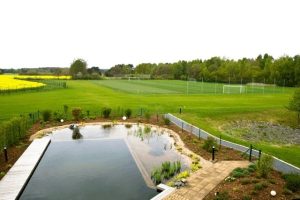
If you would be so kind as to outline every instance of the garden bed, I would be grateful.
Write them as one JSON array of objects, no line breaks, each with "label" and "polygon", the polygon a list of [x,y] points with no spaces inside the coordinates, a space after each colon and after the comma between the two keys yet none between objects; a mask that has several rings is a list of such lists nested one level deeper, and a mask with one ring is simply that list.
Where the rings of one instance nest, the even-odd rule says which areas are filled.
[{"label": "garden bed", "polygon": [[[245,175],[242,175],[242,177],[236,177],[235,180],[228,178],[223,181],[208,194],[203,200],[215,200],[219,199],[226,200],[228,199],[233,200],[256,200],[266,199],[264,200],[271,199],[277,200],[294,199],[300,199],[299,192],[294,193],[286,188],[286,182],[281,173],[273,170],[268,174],[268,177],[266,178],[259,177],[255,172]],[[276,191],[276,196],[272,196],[271,193],[272,190]]]}]

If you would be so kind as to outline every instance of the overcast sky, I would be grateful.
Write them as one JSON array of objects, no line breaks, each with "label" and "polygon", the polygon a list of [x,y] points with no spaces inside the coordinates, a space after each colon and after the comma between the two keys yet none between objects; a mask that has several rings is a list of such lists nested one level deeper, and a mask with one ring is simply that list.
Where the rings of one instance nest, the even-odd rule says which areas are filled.
[{"label": "overcast sky", "polygon": [[138,64],[144,62],[171,62],[180,60],[205,59],[213,56],[217,56],[235,59],[243,57],[255,57],[259,54],[268,53],[276,57],[284,55],[291,55],[300,54],[300,0],[159,0],[47,0],[0,0],[0,68],[43,67],[51,66],[68,67],[75,58],[83,58],[88,62],[88,66],[98,66],[102,68],[108,68],[115,64],[124,63]]}]

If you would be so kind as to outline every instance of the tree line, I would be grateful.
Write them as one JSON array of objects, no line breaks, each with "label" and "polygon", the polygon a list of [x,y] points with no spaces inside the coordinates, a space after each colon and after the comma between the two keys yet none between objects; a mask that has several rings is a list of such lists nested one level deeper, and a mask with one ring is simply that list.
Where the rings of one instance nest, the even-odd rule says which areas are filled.
[{"label": "tree line", "polygon": [[105,76],[122,76],[127,75],[136,76],[146,74],[150,75],[151,79],[158,79],[193,80],[210,82],[239,83],[244,83],[242,84],[253,82],[259,83],[274,84],[281,86],[296,86],[300,85],[300,54],[293,57],[285,56],[275,59],[271,55],[265,54],[261,55],[254,59],[248,58],[244,58],[237,60],[226,59],[226,58],[215,57],[205,60],[200,59],[189,61],[180,61],[172,63],[161,63],[157,64],[153,63],[143,63],[138,65],[134,68],[131,64],[127,65],[123,64],[116,65],[105,72]]},{"label": "tree line", "polygon": [[85,60],[81,59],[77,59],[73,61],[69,68],[34,68],[12,69],[4,69],[0,70],[0,73],[15,73],[31,75],[42,74],[67,75],[67,74],[71,75],[73,79],[102,79],[104,75],[108,77],[125,77],[129,76],[146,77],[154,79],[192,80],[209,82],[238,83],[246,84],[251,82],[271,84],[275,84],[281,86],[287,86],[291,87],[300,85],[300,54],[293,57],[289,56],[285,56],[275,59],[271,56],[267,54],[263,55],[260,55],[256,58],[244,58],[237,60],[215,57],[204,60],[198,59],[190,61],[186,61],[182,60],[174,63],[143,63],[139,64],[135,67],[131,64],[118,64],[107,70],[101,69],[98,67],[87,68],[87,64]]}]

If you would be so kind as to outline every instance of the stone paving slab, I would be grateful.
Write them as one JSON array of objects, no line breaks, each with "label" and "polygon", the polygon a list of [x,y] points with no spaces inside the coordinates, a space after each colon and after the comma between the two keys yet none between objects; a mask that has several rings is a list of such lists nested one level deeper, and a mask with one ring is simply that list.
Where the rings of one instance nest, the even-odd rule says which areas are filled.
[{"label": "stone paving slab", "polygon": [[49,143],[50,143],[50,139],[48,138],[41,138],[43,139],[38,139],[34,140],[14,165],[3,178],[0,182],[0,200],[15,200],[26,183],[34,169],[36,165],[40,159]]},{"label": "stone paving slab", "polygon": [[229,175],[232,170],[238,167],[247,167],[250,163],[247,161],[221,161],[216,163],[210,163],[206,162],[202,169],[199,170],[188,178],[187,179],[188,185],[185,187],[176,190],[164,199],[167,200],[176,200],[180,199],[185,200],[201,200],[222,181]]}]

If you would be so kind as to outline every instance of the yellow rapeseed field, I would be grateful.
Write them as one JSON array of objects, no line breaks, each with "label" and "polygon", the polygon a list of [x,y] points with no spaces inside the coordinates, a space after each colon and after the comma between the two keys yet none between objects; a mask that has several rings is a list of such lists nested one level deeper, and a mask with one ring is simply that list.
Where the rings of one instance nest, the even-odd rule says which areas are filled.
[{"label": "yellow rapeseed field", "polygon": [[14,75],[0,75],[0,90],[16,90],[26,88],[35,88],[40,87],[45,85],[46,84],[31,81],[15,79],[14,77],[17,77]]},{"label": "yellow rapeseed field", "polygon": [[15,77],[15,78],[20,79],[26,79],[30,80],[37,79],[43,79],[47,80],[54,79],[66,80],[71,79],[71,76],[62,76],[46,75],[18,75],[16,76]]}]

